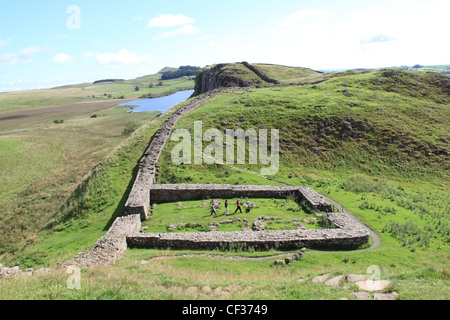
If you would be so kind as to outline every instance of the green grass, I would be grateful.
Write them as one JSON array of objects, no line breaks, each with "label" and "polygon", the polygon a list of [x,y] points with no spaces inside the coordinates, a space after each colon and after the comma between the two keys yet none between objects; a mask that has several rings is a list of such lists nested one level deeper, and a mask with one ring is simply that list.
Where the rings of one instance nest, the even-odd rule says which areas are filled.
[{"label": "green grass", "polygon": [[[263,260],[243,260],[232,257],[248,258],[291,253],[287,252],[198,251],[130,250],[114,267],[82,269],[82,291],[73,291],[66,288],[67,275],[63,272],[53,275],[14,279],[0,282],[0,299],[274,299],[340,299],[360,290],[352,284],[331,287],[297,280],[312,278],[329,272],[333,275],[366,274],[369,266],[379,266],[382,280],[389,280],[393,283],[386,291],[399,293],[400,299],[411,300],[420,299],[449,300],[449,219],[448,164],[449,118],[448,77],[434,73],[396,72],[380,70],[372,72],[346,72],[323,76],[327,81],[315,85],[295,86],[277,86],[222,94],[180,119],[176,127],[192,129],[193,121],[203,120],[203,128],[280,129],[281,164],[279,173],[268,180],[258,174],[260,165],[173,165],[169,154],[175,144],[169,141],[160,159],[160,183],[213,183],[278,185],[307,185],[336,201],[374,231],[381,240],[381,245],[375,249],[343,252],[307,252],[301,260],[280,268],[273,267],[274,257]],[[89,248],[108,228],[116,216],[120,216],[135,175],[138,161],[165,116],[150,122],[123,144],[91,175],[76,190],[52,221],[52,229],[36,236],[24,250],[1,258],[7,265],[18,264],[22,267],[51,266]],[[144,223],[150,231],[163,232],[169,223],[192,222],[202,224],[227,218],[209,216],[209,208],[201,202],[181,204],[196,208],[177,209],[178,203],[157,205],[152,219]],[[225,287],[238,284],[242,288],[226,296],[200,294],[202,286]],[[251,213],[253,219],[260,215],[279,215],[274,199],[254,199],[266,203]],[[359,135],[342,139],[340,126],[343,121],[349,121]],[[18,141],[5,141],[18,154],[28,146]],[[368,121],[372,130],[367,132],[356,129],[359,121]],[[328,122],[330,131],[321,135],[320,126]],[[25,205],[18,213],[26,217],[31,209]],[[294,212],[281,212],[282,220],[289,220]],[[223,225],[225,231],[233,231],[241,225]],[[283,223],[274,222],[273,229],[284,228]],[[2,225],[12,225],[10,218],[2,220]],[[189,293],[188,287],[198,287],[197,293]],[[173,257],[186,254],[196,254],[196,257]],[[172,257],[149,261],[151,257]],[[7,238],[15,236],[5,229]],[[320,151],[319,156],[313,152],[314,147]],[[70,120],[60,127],[71,126]],[[230,200],[230,209],[233,213],[234,204]],[[0,158],[8,153],[0,150]],[[60,201],[68,199],[61,195]]]},{"label": "green grass", "polygon": [[[78,196],[76,192],[84,192],[82,180],[88,181],[92,176],[91,169],[102,161],[129,137],[122,134],[124,129],[131,120],[138,128],[160,116],[155,112],[128,113],[126,107],[116,107],[121,101],[112,99],[119,95],[131,99],[150,93],[156,97],[182,89],[193,89],[193,82],[186,77],[160,82],[160,74],[149,76],[119,83],[95,84],[82,84],[51,89],[4,93],[0,94],[0,117],[3,115],[0,142],[0,165],[3,179],[0,189],[0,205],[2,209],[0,220],[0,231],[3,235],[0,240],[0,257],[7,262],[20,256],[19,261],[28,264],[45,264],[49,253],[55,252],[54,258],[67,247],[66,257],[81,248],[89,248],[94,240],[106,230],[112,216],[117,216],[120,209],[109,211],[107,216],[99,219],[97,224],[76,228],[83,230],[73,243],[71,237],[77,232],[67,224],[60,229],[60,239],[58,243],[50,239],[48,244],[34,248],[33,245],[48,236],[48,227],[64,221],[61,216],[71,217],[80,215],[88,206],[90,210],[100,210],[105,207],[113,206],[116,202],[103,199],[106,195],[115,194],[113,190],[95,195],[94,199],[84,198],[76,203],[70,202]],[[129,162],[128,174],[119,169],[122,174],[119,178],[126,191],[138,160],[147,146],[151,135],[141,139],[138,151],[124,158]],[[94,184],[96,189],[109,189],[108,182],[115,177],[108,174],[99,173]],[[92,102],[73,107],[69,104],[74,102]],[[138,92],[134,91],[135,86],[141,87]],[[65,120],[57,124],[53,122],[60,119]],[[69,209],[77,212],[67,213]],[[97,217],[88,219],[97,221]]]},{"label": "green grass", "polygon": [[291,67],[275,65],[267,64],[254,64],[255,67],[265,74],[270,78],[279,80],[282,83],[288,84],[293,83],[299,83],[319,78],[323,75],[313,70],[304,68],[296,67]]},{"label": "green grass", "polygon": [[[162,117],[145,125],[115,149],[95,171],[84,177],[84,181],[75,188],[72,182],[70,190],[58,190],[66,192],[64,198],[59,198],[59,203],[55,199],[45,207],[38,196],[29,196],[36,202],[35,206],[43,206],[42,210],[49,210],[48,205],[53,210],[38,219],[39,224],[30,226],[15,237],[12,233],[7,239],[12,242],[19,235],[32,244],[25,249],[15,253],[15,255],[7,254],[6,259],[14,259],[24,265],[51,265],[56,262],[72,257],[75,252],[89,249],[109,228],[115,218],[123,214],[124,205],[131,187],[130,183],[135,175],[138,161],[145,150],[151,137],[162,123]],[[49,188],[60,188],[54,186],[40,191],[49,193]],[[20,243],[15,242],[13,247],[18,247]],[[28,187],[30,194],[34,185]],[[35,233],[43,228],[45,232]],[[70,182],[65,180],[63,186]],[[10,218],[14,218],[12,210]],[[24,219],[19,216],[15,219]],[[29,210],[28,206],[23,209]],[[78,184],[77,180],[73,181]]]},{"label": "green grass", "polygon": [[432,72],[436,72],[446,74],[448,75],[450,72],[450,66],[448,65],[436,65],[432,66],[420,66],[420,68],[413,68],[413,66],[411,66],[407,67],[408,70],[413,71]]},{"label": "green grass", "polygon": [[[369,73],[360,73],[336,77],[316,86],[296,86],[263,88],[242,92],[222,94],[180,120],[176,128],[185,128],[193,130],[193,121],[203,120],[203,130],[211,128],[226,129],[274,128],[280,130],[282,168],[291,168],[307,167],[314,170],[330,171],[337,174],[352,172],[361,172],[371,175],[383,176],[387,175],[391,178],[420,177],[433,179],[439,177],[440,182],[448,178],[446,159],[446,154],[450,113],[448,98],[443,84],[441,87],[433,85],[437,80],[448,84],[448,77],[435,74],[417,78],[418,74],[406,73],[405,83],[401,82],[402,76],[386,76],[385,70]],[[347,120],[351,122],[354,130],[359,134],[355,137],[348,137],[348,141],[342,140],[341,123]],[[360,121],[365,121],[370,124],[371,131],[367,133],[357,128]],[[169,161],[168,154],[175,144],[171,142],[162,156],[162,163]],[[328,126],[329,132],[320,133],[320,124],[333,123]],[[201,170],[205,174],[209,169],[194,166],[196,174]],[[414,89],[408,90],[410,81],[415,81]],[[428,92],[428,97],[419,93],[417,89]],[[165,172],[174,171],[174,166],[168,166]],[[318,149],[321,154],[317,156],[313,149]],[[183,176],[177,175],[178,180],[184,180]],[[344,95],[346,89],[351,96]]]},{"label": "green grass", "polygon": [[[250,228],[253,224],[253,221],[262,216],[274,218],[276,219],[265,222],[266,226],[266,230],[280,230],[297,229],[292,220],[296,219],[300,222],[307,228],[320,228],[317,220],[314,215],[309,214],[303,211],[295,201],[283,199],[242,199],[243,202],[248,201],[256,206],[248,213],[245,212],[245,207],[242,207],[242,214],[238,211],[235,215],[236,206],[235,204],[237,199],[229,199],[229,216],[225,215],[224,199],[215,199],[221,201],[221,206],[216,215],[211,215],[211,202],[207,200],[203,201],[190,201],[178,203],[172,203],[155,205],[154,213],[151,218],[142,224],[148,228],[145,232],[161,233],[172,232],[209,232],[209,227],[211,223],[218,222],[231,219],[240,218],[240,220],[233,223],[223,224],[216,231],[242,231],[244,226],[242,219],[248,219]],[[185,226],[180,225],[176,230],[169,230],[170,224],[179,224],[184,223],[189,224]]]}]

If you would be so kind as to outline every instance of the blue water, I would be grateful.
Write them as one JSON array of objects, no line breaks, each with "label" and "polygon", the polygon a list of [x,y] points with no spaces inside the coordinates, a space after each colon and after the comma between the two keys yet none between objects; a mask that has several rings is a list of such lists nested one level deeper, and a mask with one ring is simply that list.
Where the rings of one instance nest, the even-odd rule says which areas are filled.
[{"label": "blue water", "polygon": [[194,90],[188,90],[186,91],[181,91],[169,96],[159,98],[147,99],[143,99],[134,101],[130,101],[119,105],[120,106],[127,106],[132,107],[137,106],[129,111],[135,112],[139,112],[158,111],[164,113],[176,105],[187,100],[194,92]]}]

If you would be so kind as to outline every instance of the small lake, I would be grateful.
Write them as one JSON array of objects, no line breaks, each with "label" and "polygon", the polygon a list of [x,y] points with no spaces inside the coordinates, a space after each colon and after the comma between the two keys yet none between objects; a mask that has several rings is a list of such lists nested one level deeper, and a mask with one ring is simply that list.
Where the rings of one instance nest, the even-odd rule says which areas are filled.
[{"label": "small lake", "polygon": [[191,97],[195,90],[188,90],[186,91],[180,91],[172,95],[159,98],[148,99],[144,99],[126,102],[119,105],[119,106],[123,106],[136,107],[128,111],[130,112],[139,112],[158,111],[164,113],[176,105],[187,100],[187,99]]}]

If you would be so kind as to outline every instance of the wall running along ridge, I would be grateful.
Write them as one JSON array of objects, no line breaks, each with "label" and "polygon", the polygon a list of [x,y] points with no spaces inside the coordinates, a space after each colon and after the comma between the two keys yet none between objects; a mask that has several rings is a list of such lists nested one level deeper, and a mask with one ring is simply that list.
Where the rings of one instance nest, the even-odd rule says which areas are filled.
[{"label": "wall running along ridge", "polygon": [[174,126],[183,115],[195,109],[211,98],[225,91],[242,90],[238,88],[219,88],[204,93],[181,107],[168,118],[155,135],[141,161],[138,174],[125,206],[125,216],[117,218],[105,236],[99,239],[95,245],[87,253],[81,252],[74,258],[63,263],[58,267],[66,267],[75,265],[80,267],[113,265],[118,260],[122,258],[128,247],[150,248],[197,249],[222,249],[231,248],[237,245],[262,249],[276,248],[281,249],[299,248],[298,246],[332,248],[353,248],[369,242],[369,230],[357,220],[344,213],[328,213],[325,218],[337,229],[313,230],[266,231],[218,232],[173,234],[141,234],[141,220],[147,219],[151,203],[178,201],[209,198],[233,198],[237,197],[268,198],[282,198],[292,195],[299,201],[303,201],[315,210],[326,212],[332,211],[332,205],[326,201],[324,197],[306,186],[290,187],[211,185],[154,185],[156,173],[156,164]]},{"label": "wall running along ridge", "polygon": [[279,84],[281,83],[277,80],[269,77],[261,71],[254,66],[249,63],[244,61],[242,64],[257,75],[263,80],[266,82],[274,84]]},{"label": "wall running along ridge", "polygon": [[129,216],[117,218],[105,236],[99,239],[93,247],[87,253],[83,252],[79,253],[76,257],[63,263],[60,267],[65,268],[69,266],[74,266],[86,267],[98,265],[105,266],[114,265],[116,261],[121,259],[127,250],[127,246],[126,237],[127,235],[140,232],[141,228],[141,220],[139,215],[131,215]]},{"label": "wall running along ridge", "polygon": [[104,237],[100,238],[92,248],[87,252],[81,252],[74,258],[63,263],[55,268],[65,268],[69,266],[79,266],[81,267],[114,265],[116,261],[122,258],[127,249],[126,236],[140,232],[142,219],[146,219],[150,203],[150,186],[154,183],[156,163],[169,136],[173,127],[182,115],[193,110],[210,98],[224,91],[224,89],[219,89],[204,94],[191,101],[172,114],[156,133],[149,147],[140,163],[140,169],[126,205],[125,210],[126,216],[117,218]]},{"label": "wall running along ridge", "polygon": [[217,89],[203,94],[183,106],[170,116],[157,132],[154,137],[150,145],[140,163],[140,168],[131,192],[125,206],[125,215],[139,214],[144,221],[148,216],[150,201],[150,189],[155,181],[156,168],[156,164],[165,145],[168,140],[173,128],[181,117],[185,114],[197,108],[207,100],[223,92],[223,89]]}]

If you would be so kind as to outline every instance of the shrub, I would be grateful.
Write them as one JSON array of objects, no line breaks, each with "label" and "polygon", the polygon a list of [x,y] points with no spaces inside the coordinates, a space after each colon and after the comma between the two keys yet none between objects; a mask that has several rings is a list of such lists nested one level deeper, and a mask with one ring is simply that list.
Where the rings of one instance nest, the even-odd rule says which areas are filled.
[{"label": "shrub", "polygon": [[133,133],[139,128],[139,124],[138,122],[134,120],[131,120],[125,124],[125,127],[123,131],[122,132],[122,136],[129,136]]}]

